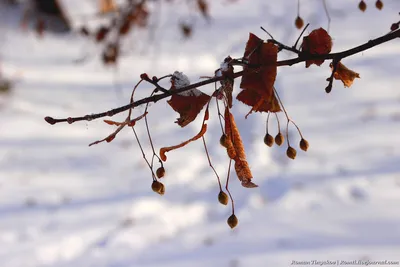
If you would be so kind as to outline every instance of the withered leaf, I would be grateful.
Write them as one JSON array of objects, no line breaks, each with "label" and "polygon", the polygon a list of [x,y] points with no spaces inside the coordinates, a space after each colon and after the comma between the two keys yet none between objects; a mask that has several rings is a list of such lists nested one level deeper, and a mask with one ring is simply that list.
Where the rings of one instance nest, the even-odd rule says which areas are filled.
[{"label": "withered leaf", "polygon": [[275,94],[275,92],[273,92],[270,99],[266,99],[257,93],[257,92],[249,90],[243,90],[237,95],[237,99],[247,105],[251,106],[252,108],[249,113],[249,115],[252,111],[259,112],[280,112],[281,108]]},{"label": "withered leaf", "polygon": [[242,160],[239,159],[235,160],[235,170],[239,179],[240,180],[243,187],[250,188],[252,188],[259,187],[251,181],[252,176],[250,168],[247,161],[246,160]]},{"label": "withered leaf", "polygon": [[244,56],[244,58],[248,60],[249,66],[245,66],[243,70],[244,72],[240,86],[243,90],[236,98],[248,105],[252,106],[252,110],[249,112],[256,111],[262,111],[269,110],[264,102],[273,102],[273,85],[274,85],[277,73],[277,59],[278,47],[271,43],[265,43],[254,34],[250,33],[249,39],[246,45]]},{"label": "withered leaf", "polygon": [[[174,110],[180,114],[180,116],[177,120],[176,123],[182,127],[184,127],[194,120],[202,109],[209,101],[211,97],[208,95],[195,88],[187,91],[172,95],[170,100],[166,101]],[[190,82],[187,76],[180,72],[176,71],[171,79],[171,90],[179,89],[189,85]]]},{"label": "withered leaf", "polygon": [[[357,73],[349,69],[344,65],[340,62],[339,62],[337,66],[337,68],[334,74],[334,78],[343,82],[345,88],[346,87],[350,87],[352,84],[355,78],[360,78],[359,73]],[[333,67],[331,63],[331,68],[333,71]]]},{"label": "withered leaf", "polygon": [[242,186],[250,188],[258,186],[251,182],[252,176],[253,178],[251,171],[247,162],[244,148],[239,131],[237,127],[233,116],[230,112],[228,107],[226,107],[224,115],[225,121],[225,133],[228,139],[232,142],[235,152],[234,154],[230,151],[231,147],[227,146],[228,155],[235,161],[235,170],[237,174],[238,179],[242,182]]},{"label": "withered leaf", "polygon": [[[314,30],[307,36],[303,37],[303,42],[301,46],[302,52],[306,52],[312,54],[327,54],[331,52],[332,46],[332,40],[330,36],[326,31],[325,29],[321,28]],[[305,64],[307,69],[311,64],[315,64],[319,66],[325,61],[322,59],[320,60],[307,60]]]},{"label": "withered leaf", "polygon": [[184,96],[177,94],[172,95],[171,99],[166,102],[174,109],[174,110],[180,114],[180,116],[176,122],[179,126],[184,127],[194,120],[195,120],[197,116],[210,99],[209,95],[203,93],[199,96]]}]

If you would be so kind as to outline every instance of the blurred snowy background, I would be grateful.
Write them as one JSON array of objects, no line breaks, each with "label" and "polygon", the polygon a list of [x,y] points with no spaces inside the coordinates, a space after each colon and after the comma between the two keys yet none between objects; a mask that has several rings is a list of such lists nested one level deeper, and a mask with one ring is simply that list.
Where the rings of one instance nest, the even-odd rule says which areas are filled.
[{"label": "blurred snowy background", "polygon": [[[162,197],[150,191],[151,177],[131,131],[127,128],[111,143],[88,147],[90,142],[106,137],[114,128],[100,121],[50,126],[42,119],[46,116],[65,117],[104,111],[128,103],[131,90],[142,72],[160,76],[179,70],[185,72],[195,82],[199,76],[211,76],[226,56],[238,57],[242,55],[250,31],[266,39],[259,27],[263,26],[278,40],[291,46],[300,34],[293,24],[297,13],[297,1],[234,0],[210,1],[211,22],[197,17],[192,38],[185,40],[177,24],[189,14],[182,0],[171,5],[163,4],[157,12],[154,37],[144,30],[136,32],[125,45],[129,55],[122,58],[117,71],[103,66],[98,55],[101,48],[76,33],[61,35],[46,33],[39,40],[34,32],[24,32],[18,26],[21,10],[0,4],[0,62],[2,75],[14,80],[14,88],[0,95],[0,265],[6,267],[55,266],[103,267],[154,266],[224,266],[228,267],[289,266],[293,261],[328,260],[400,260],[400,41],[395,40],[346,59],[342,63],[361,74],[351,88],[343,88],[341,81],[335,81],[332,93],[324,92],[330,72],[327,62],[321,67],[304,68],[304,64],[279,68],[276,86],[290,114],[300,127],[311,146],[307,153],[299,152],[295,161],[286,158],[285,148],[264,146],[265,114],[253,114],[244,119],[249,107],[235,101],[233,111],[240,128],[255,182],[260,186],[255,189],[242,188],[233,173],[231,190],[235,198],[239,225],[233,231],[225,224],[231,210],[217,202],[218,187],[215,176],[209,166],[200,141],[168,154],[165,179],[166,194]],[[387,33],[391,24],[399,20],[400,0],[384,1],[384,8],[379,12],[374,6],[375,1],[366,1],[368,7],[364,14],[357,9],[358,1],[335,0],[327,1],[331,19],[330,34],[334,38],[333,53],[350,48]],[[199,121],[183,129],[173,123],[177,115],[164,100],[151,106],[149,120],[156,148],[180,143],[199,131]],[[222,178],[226,176],[228,161],[225,150],[219,145],[220,129],[213,102],[208,132],[206,138],[214,165]],[[328,26],[321,0],[301,0],[301,17],[311,24],[309,30]],[[137,98],[149,95],[151,87],[144,85],[137,90]],[[136,128],[142,140],[146,139],[144,124],[140,122]],[[80,64],[73,62],[87,53],[91,54],[88,60]],[[292,57],[290,53],[282,52],[279,59]],[[201,89],[207,93],[213,92],[212,85]],[[293,129],[293,145],[299,142]]]}]

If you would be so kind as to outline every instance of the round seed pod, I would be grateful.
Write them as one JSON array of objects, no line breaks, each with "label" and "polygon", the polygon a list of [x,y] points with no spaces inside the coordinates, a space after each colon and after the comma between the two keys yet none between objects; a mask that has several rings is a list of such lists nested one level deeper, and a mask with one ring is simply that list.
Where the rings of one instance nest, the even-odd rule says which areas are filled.
[{"label": "round seed pod", "polygon": [[238,221],[237,217],[233,214],[227,219],[227,223],[232,229],[237,226],[238,222]]},{"label": "round seed pod", "polygon": [[221,146],[225,147],[226,149],[228,146],[228,138],[226,134],[222,134],[222,136],[220,138],[220,142]]},{"label": "round seed pod", "polygon": [[366,3],[362,0],[361,0],[358,6],[359,10],[361,10],[362,12],[366,12],[365,11],[367,7]]},{"label": "round seed pod", "polygon": [[151,187],[153,191],[160,194],[161,188],[162,190],[163,185],[162,183],[157,181],[153,181]]},{"label": "round seed pod", "polygon": [[221,191],[220,191],[218,195],[218,199],[221,204],[226,205],[228,204],[228,200],[229,200],[228,196],[225,192]]},{"label": "round seed pod", "polygon": [[297,16],[297,18],[295,20],[295,25],[297,29],[299,29],[303,28],[304,24],[304,23],[303,19],[299,16]]},{"label": "round seed pod", "polygon": [[267,146],[272,147],[274,143],[274,139],[271,135],[267,133],[264,138],[264,142]]},{"label": "round seed pod", "polygon": [[309,145],[308,141],[303,138],[302,138],[299,145],[300,147],[303,151],[307,151],[309,147]]},{"label": "round seed pod", "polygon": [[159,178],[161,178],[165,176],[165,168],[163,167],[159,167],[156,171],[156,176]]},{"label": "round seed pod", "polygon": [[157,192],[161,195],[164,195],[165,193],[165,185],[161,183],[161,188],[159,192]]},{"label": "round seed pod", "polygon": [[381,10],[383,7],[383,2],[381,0],[377,0],[375,4],[376,8],[379,10]]},{"label": "round seed pod", "polygon": [[279,146],[281,146],[284,142],[284,137],[282,133],[280,131],[275,137],[275,143]]},{"label": "round seed pod", "polygon": [[290,158],[294,160],[297,154],[296,150],[292,147],[289,146],[286,152],[287,156]]}]

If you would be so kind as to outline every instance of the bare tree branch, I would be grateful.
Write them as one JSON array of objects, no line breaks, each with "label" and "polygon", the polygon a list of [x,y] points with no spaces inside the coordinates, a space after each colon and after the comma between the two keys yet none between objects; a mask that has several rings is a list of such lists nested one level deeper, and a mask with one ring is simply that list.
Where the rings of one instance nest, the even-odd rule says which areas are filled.
[{"label": "bare tree branch", "polygon": [[[79,121],[89,121],[108,116],[110,117],[114,115],[128,110],[138,106],[152,102],[156,102],[160,100],[168,97],[174,94],[178,94],[189,90],[207,85],[213,83],[224,80],[226,78],[222,76],[215,76],[215,77],[186,86],[179,89],[172,90],[168,90],[158,85],[159,79],[153,77],[153,80],[142,79],[148,81],[163,93],[144,98],[126,105],[105,112],[77,117],[73,117],[58,119],[49,116],[45,117],[46,122],[53,125],[57,123],[65,122],[72,123]],[[327,60],[332,59],[334,63],[339,63],[342,59],[369,49],[400,37],[400,29],[396,29],[380,37],[371,40],[361,45],[341,52],[325,54],[311,54],[303,52],[298,53],[298,57],[291,59],[279,61],[277,62],[277,66],[291,66],[309,60],[322,59]],[[257,70],[260,66],[252,66],[247,64],[239,59],[234,59],[233,62],[240,63],[247,65],[249,69]],[[233,78],[237,78],[243,76],[244,72],[240,71],[233,74]],[[281,46],[283,50],[290,46]],[[290,49],[288,50],[294,52]]]}]

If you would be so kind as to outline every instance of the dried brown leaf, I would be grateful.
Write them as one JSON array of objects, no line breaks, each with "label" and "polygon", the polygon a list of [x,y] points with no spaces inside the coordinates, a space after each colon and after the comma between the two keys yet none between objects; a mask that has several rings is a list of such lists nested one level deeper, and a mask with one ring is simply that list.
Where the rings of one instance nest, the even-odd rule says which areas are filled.
[{"label": "dried brown leaf", "polygon": [[[306,52],[312,54],[326,54],[330,53],[332,46],[332,40],[330,36],[327,32],[327,31],[322,28],[318,28],[320,29],[313,30],[308,36],[303,37],[303,42],[301,46],[303,52]],[[310,65],[315,64],[319,66],[325,61],[322,58],[321,60],[317,59],[318,60],[307,60],[306,63],[306,67],[307,69]]]},{"label": "dried brown leaf", "polygon": [[237,174],[238,179],[242,182],[242,186],[250,188],[258,186],[251,182],[252,177],[253,177],[247,161],[244,148],[243,143],[241,139],[240,133],[237,127],[233,116],[230,112],[228,107],[226,107],[224,116],[225,118],[225,131],[228,138],[232,143],[235,153],[233,154],[232,149],[228,144],[227,148],[228,154],[231,159],[233,158],[235,162],[235,170]]},{"label": "dried brown leaf", "polygon": [[[334,78],[343,82],[345,88],[346,87],[350,87],[352,84],[355,78],[360,78],[359,73],[357,73],[349,69],[344,65],[340,62],[339,62],[337,66],[336,72],[334,74]],[[332,65],[331,68],[333,69]]]}]

